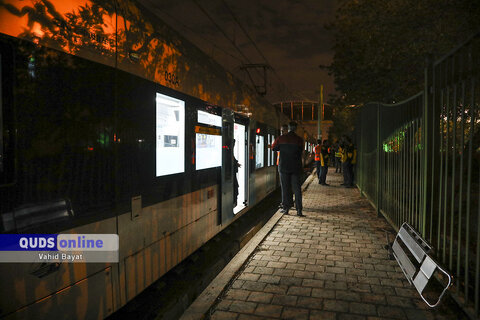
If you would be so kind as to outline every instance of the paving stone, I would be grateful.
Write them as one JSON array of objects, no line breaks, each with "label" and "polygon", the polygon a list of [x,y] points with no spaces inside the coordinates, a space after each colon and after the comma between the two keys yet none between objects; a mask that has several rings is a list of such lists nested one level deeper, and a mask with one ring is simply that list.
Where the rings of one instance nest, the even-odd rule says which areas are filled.
[{"label": "paving stone", "polygon": [[238,313],[229,312],[223,311],[216,311],[211,317],[210,319],[215,320],[226,320],[237,319],[238,315]]},{"label": "paving stone", "polygon": [[295,306],[297,301],[298,296],[280,295],[274,295],[274,296],[271,303],[273,304],[285,306]]},{"label": "paving stone", "polygon": [[325,286],[325,282],[324,280],[310,279],[306,279],[304,278],[302,282],[302,286],[307,287],[323,288]]},{"label": "paving stone", "polygon": [[384,317],[392,319],[406,319],[406,316],[402,308],[389,306],[378,306],[377,310],[378,314],[380,317]]},{"label": "paving stone", "polygon": [[242,289],[252,291],[263,291],[266,285],[266,283],[253,281],[245,281],[244,286],[243,284]]},{"label": "paving stone", "polygon": [[346,282],[338,281],[325,281],[325,288],[329,289],[342,290],[347,290],[347,284]]},{"label": "paving stone", "polygon": [[235,280],[232,285],[232,288],[236,289],[240,289],[243,285],[245,282],[245,280]]},{"label": "paving stone", "polygon": [[255,281],[259,279],[260,277],[260,275],[259,274],[247,273],[242,273],[238,278],[238,279],[247,281]]},{"label": "paving stone", "polygon": [[326,267],[324,266],[319,265],[315,264],[316,265],[311,265],[307,264],[305,270],[306,271],[321,272],[325,272]]},{"label": "paving stone", "polygon": [[248,296],[250,293],[250,291],[238,289],[230,289],[227,293],[226,298],[234,300],[246,300]]},{"label": "paving stone", "polygon": [[364,302],[378,304],[384,304],[386,303],[386,299],[384,295],[373,294],[367,293],[362,293],[361,296],[361,300]]},{"label": "paving stone", "polygon": [[308,253],[306,252],[292,252],[291,255],[291,257],[302,258],[306,258],[308,257]]},{"label": "paving stone", "polygon": [[377,307],[373,304],[361,303],[355,302],[351,302],[350,305],[350,310],[349,308],[350,313],[366,315],[377,315],[376,308]]},{"label": "paving stone", "polygon": [[415,306],[410,298],[394,296],[388,296],[386,297],[387,301],[388,306],[389,305],[396,306],[404,308],[410,308]]},{"label": "paving stone", "polygon": [[345,301],[335,300],[328,299],[324,299],[324,309],[328,311],[344,312],[348,312],[349,310],[349,302]]},{"label": "paving stone", "polygon": [[297,263],[288,263],[286,267],[285,267],[286,269],[301,270],[301,271],[305,270],[306,265],[305,264]]},{"label": "paving stone", "polygon": [[292,286],[288,289],[287,294],[287,295],[306,296],[311,296],[311,294],[312,288],[300,286]]},{"label": "paving stone", "polygon": [[341,313],[338,315],[338,319],[341,320],[365,320],[368,318],[365,316],[360,315],[356,314],[353,314]]},{"label": "paving stone", "polygon": [[258,280],[259,282],[263,282],[268,283],[277,284],[279,283],[281,278],[280,276],[272,275],[261,275],[259,279]]},{"label": "paving stone", "polygon": [[267,265],[266,266],[266,267],[273,268],[280,268],[278,269],[284,268],[286,267],[286,263],[284,262],[277,262],[269,261]]},{"label": "paving stone", "polygon": [[259,303],[257,306],[256,310],[254,312],[255,315],[266,317],[280,317],[281,313],[282,313],[283,307],[278,305],[266,304]]},{"label": "paving stone", "polygon": [[248,314],[239,314],[238,318],[236,319],[241,320],[263,320],[264,318],[265,317],[259,316]]},{"label": "paving stone", "polygon": [[335,298],[339,300],[352,301],[360,302],[361,301],[361,297],[360,294],[355,292],[342,290],[337,290],[335,293]]},{"label": "paving stone", "polygon": [[288,289],[288,285],[281,285],[267,284],[264,289],[263,292],[278,294],[286,294],[286,293]]},{"label": "paving stone", "polygon": [[376,285],[370,285],[372,292],[378,294],[391,295],[395,295],[395,291],[393,287],[384,286]]},{"label": "paving stone", "polygon": [[251,292],[249,296],[248,297],[247,301],[261,303],[270,303],[273,297],[273,293],[257,292]]},{"label": "paving stone", "polygon": [[314,278],[317,279],[322,280],[326,280],[335,281],[335,274],[331,273],[321,272],[315,272]]},{"label": "paving stone", "polygon": [[265,267],[268,263],[268,261],[258,260],[252,260],[249,262],[249,266],[258,266]]},{"label": "paving stone", "polygon": [[308,309],[304,309],[287,307],[285,309],[284,307],[281,317],[282,319],[301,320],[308,320],[309,318],[309,311]]},{"label": "paving stone", "polygon": [[323,298],[327,298],[334,299],[335,297],[335,290],[320,288],[313,288],[312,291],[312,297]]},{"label": "paving stone", "polygon": [[303,308],[316,309],[323,309],[323,299],[321,298],[310,297],[300,296],[297,301],[297,307]]},{"label": "paving stone", "polygon": [[313,279],[315,273],[312,271],[307,271],[295,270],[294,273],[294,277],[298,278],[307,279]]},{"label": "paving stone", "polygon": [[358,277],[354,275],[342,274],[336,274],[335,277],[335,281],[350,282],[356,282],[358,281]]},{"label": "paving stone", "polygon": [[302,282],[302,280],[301,278],[287,277],[281,277],[280,284],[286,285],[289,286],[300,286]]},{"label": "paving stone", "polygon": [[222,300],[216,307],[216,310],[221,310],[225,311],[229,309],[229,307],[231,304],[233,300],[229,300],[225,299],[226,300]]},{"label": "paving stone", "polygon": [[289,269],[279,269],[275,268],[273,275],[274,276],[280,276],[289,277],[293,277],[295,270]]},{"label": "paving stone", "polygon": [[232,301],[231,305],[229,306],[229,310],[230,312],[247,313],[253,313],[257,305],[257,304],[253,302],[241,301]]},{"label": "paving stone", "polygon": [[310,320],[320,320],[318,319],[325,320],[336,320],[337,314],[338,313],[328,311],[312,310],[311,309],[310,316]]},{"label": "paving stone", "polygon": [[316,259],[310,258],[306,257],[308,258],[300,258],[298,259],[298,263],[304,264],[307,265],[315,265],[316,263]]},{"label": "paving stone", "polygon": [[280,263],[281,262],[290,263],[297,263],[298,259],[299,258],[293,257],[286,256],[288,257],[283,257],[279,258]]},{"label": "paving stone", "polygon": [[255,267],[255,270],[254,268],[253,273],[260,274],[266,274],[270,275],[273,274],[274,269],[273,268],[265,267]]}]

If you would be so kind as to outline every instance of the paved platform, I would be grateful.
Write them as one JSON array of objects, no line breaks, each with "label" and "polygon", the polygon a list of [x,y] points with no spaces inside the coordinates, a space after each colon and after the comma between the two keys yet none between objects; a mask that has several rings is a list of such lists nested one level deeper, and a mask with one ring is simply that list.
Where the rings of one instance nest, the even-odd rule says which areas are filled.
[{"label": "paved platform", "polygon": [[221,319],[459,319],[460,315],[445,304],[436,309],[430,309],[420,298],[417,292],[407,281],[395,260],[390,260],[384,247],[386,243],[384,229],[393,231],[384,219],[378,217],[370,205],[355,188],[344,188],[340,186],[343,177],[331,168],[326,180],[331,186],[320,186],[316,177],[310,177],[304,185],[303,201],[305,217],[297,217],[295,211],[283,216],[278,212],[263,232],[251,252],[245,252],[233,266],[219,277],[223,284],[211,285],[202,295],[211,297],[203,300],[203,308],[196,309],[198,314],[186,312],[184,319],[204,318]]}]

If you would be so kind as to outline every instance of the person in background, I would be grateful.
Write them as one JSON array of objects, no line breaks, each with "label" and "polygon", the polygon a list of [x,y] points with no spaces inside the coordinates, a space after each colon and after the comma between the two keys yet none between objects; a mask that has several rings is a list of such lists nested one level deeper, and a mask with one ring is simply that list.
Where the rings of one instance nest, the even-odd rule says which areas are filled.
[{"label": "person in background", "polygon": [[328,172],[329,152],[328,153],[329,148],[328,141],[324,139],[321,149],[320,157],[321,165],[321,174],[319,180],[319,184],[326,186],[330,185],[326,183],[326,177]]},{"label": "person in background", "polygon": [[342,159],[344,175],[344,186],[349,188],[354,186],[353,183],[353,166],[352,162],[355,156],[355,162],[356,160],[356,151],[354,146],[351,140],[347,135],[344,140],[344,148],[342,154]]},{"label": "person in background", "polygon": [[353,155],[351,163],[351,179],[352,185],[350,186],[354,187],[355,185],[355,171],[357,156],[357,152],[356,145],[352,143],[353,149]]},{"label": "person in background", "polygon": [[317,140],[317,144],[314,148],[314,159],[317,171],[317,173],[318,183],[321,184],[321,172],[322,168],[321,159],[321,140]]},{"label": "person in background", "polygon": [[282,193],[283,205],[282,213],[287,214],[289,210],[293,205],[292,196],[292,188],[295,195],[295,203],[298,216],[303,216],[302,211],[301,174],[303,174],[302,161],[302,155],[304,147],[304,140],[296,134],[297,124],[294,122],[290,122],[288,126],[288,133],[280,136],[276,139],[272,145],[272,150],[276,151],[280,151],[279,163],[278,170],[279,170]]},{"label": "person in background", "polygon": [[335,144],[334,148],[335,156],[335,173],[338,173],[336,172],[342,173],[342,167],[341,163],[342,149],[338,141]]}]

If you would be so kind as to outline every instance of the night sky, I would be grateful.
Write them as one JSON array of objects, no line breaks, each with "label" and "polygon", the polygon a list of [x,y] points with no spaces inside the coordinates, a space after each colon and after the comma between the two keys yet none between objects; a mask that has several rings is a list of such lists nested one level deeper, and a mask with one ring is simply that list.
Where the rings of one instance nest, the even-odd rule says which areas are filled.
[{"label": "night sky", "polygon": [[[325,30],[325,24],[332,22],[338,0],[244,0],[240,1],[228,0],[139,0],[147,7],[168,24],[239,78],[249,84],[252,83],[246,72],[239,67],[245,64],[269,64],[272,68],[267,75],[267,99],[271,102],[297,100],[318,101],[320,85],[324,85],[324,100],[330,94],[334,93],[333,79],[325,71],[320,69],[318,65],[327,65],[331,63],[333,56],[331,32]],[[254,81],[260,85],[262,84],[259,69],[249,69]],[[242,29],[246,31],[255,44],[252,43]]]}]

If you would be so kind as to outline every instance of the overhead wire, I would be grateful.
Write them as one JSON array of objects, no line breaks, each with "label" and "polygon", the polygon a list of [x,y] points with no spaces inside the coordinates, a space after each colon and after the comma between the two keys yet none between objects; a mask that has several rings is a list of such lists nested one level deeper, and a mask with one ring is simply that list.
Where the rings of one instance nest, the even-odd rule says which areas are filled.
[{"label": "overhead wire", "polygon": [[267,65],[273,72],[277,79],[280,83],[282,87],[284,87],[289,94],[293,96],[295,96],[295,94],[286,85],[283,80],[279,75],[276,70],[272,67],[270,63],[263,53],[259,48],[256,43],[250,36],[249,34],[240,22],[230,7],[226,2],[225,0],[222,0],[222,2],[229,12],[233,18],[236,23],[240,28],[257,51],[264,60]]},{"label": "overhead wire", "polygon": [[193,0],[193,1],[197,6],[211,22],[222,34],[233,46],[248,63],[251,64],[250,60],[245,55],[235,43],[223,30],[208,13],[199,3],[197,0]]},{"label": "overhead wire", "polygon": [[216,48],[226,54],[240,62],[243,63],[242,59],[234,55],[222,48],[218,46],[212,41],[200,34],[199,33],[183,23],[181,21],[164,10],[160,13],[164,14],[173,20],[184,28],[195,34],[195,35],[212,44],[212,46]]}]

